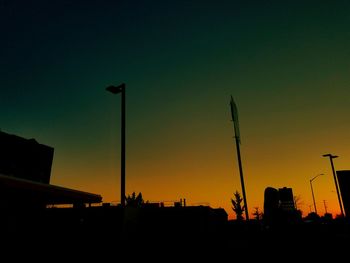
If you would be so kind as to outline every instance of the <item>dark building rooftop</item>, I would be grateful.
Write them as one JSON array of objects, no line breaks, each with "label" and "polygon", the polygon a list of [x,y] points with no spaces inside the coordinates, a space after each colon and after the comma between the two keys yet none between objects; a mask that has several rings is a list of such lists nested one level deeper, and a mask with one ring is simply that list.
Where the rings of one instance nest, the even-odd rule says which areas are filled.
[{"label": "dark building rooftop", "polygon": [[51,169],[53,160],[54,148],[39,143],[34,139],[26,139],[18,136],[5,133],[0,131],[0,208],[23,207],[43,207],[50,204],[71,204],[100,203],[103,198],[99,195],[53,185],[50,184]]},{"label": "dark building rooftop", "polygon": [[53,148],[39,143],[34,139],[27,139],[0,131],[0,173],[9,176],[45,183],[49,183],[54,151]]},{"label": "dark building rooftop", "polygon": [[11,200],[11,204],[21,205],[28,204],[32,205],[30,206],[53,204],[70,204],[93,203],[99,203],[102,201],[102,197],[99,195],[76,190],[58,186],[28,180],[4,175],[0,174],[0,191],[1,200]]}]

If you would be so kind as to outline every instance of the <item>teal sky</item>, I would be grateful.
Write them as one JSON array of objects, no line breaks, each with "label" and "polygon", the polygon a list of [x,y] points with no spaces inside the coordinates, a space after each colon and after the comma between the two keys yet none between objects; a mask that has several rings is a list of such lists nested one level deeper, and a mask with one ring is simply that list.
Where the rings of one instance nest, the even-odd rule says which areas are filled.
[{"label": "teal sky", "polygon": [[[230,94],[234,97],[238,107],[242,139],[242,152],[247,181],[247,194],[252,206],[262,207],[263,190],[267,186],[292,186],[295,193],[301,195],[306,207],[311,201],[307,180],[321,171],[330,175],[329,163],[319,156],[330,151],[339,155],[339,168],[346,169],[350,154],[349,144],[350,46],[350,2],[346,1],[82,1],[17,1],[1,0],[0,5],[1,40],[0,45],[0,102],[1,106],[0,127],[3,131],[38,140],[55,148],[52,183],[102,194],[106,201],[119,199],[119,158],[120,98],[106,92],[104,87],[113,84],[127,83],[127,192],[141,191],[152,200],[174,199],[184,197],[195,202],[208,202],[213,206],[230,207],[229,199],[234,191],[240,188],[229,108]],[[323,187],[324,199],[336,203],[330,176]]]}]

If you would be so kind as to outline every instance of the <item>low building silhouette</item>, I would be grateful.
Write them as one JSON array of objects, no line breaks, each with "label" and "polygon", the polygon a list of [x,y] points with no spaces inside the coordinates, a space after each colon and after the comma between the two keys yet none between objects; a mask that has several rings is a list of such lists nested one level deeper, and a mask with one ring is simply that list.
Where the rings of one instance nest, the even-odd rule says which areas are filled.
[{"label": "low building silhouette", "polygon": [[81,206],[85,204],[98,203],[102,202],[102,197],[99,195],[77,190],[54,185],[50,184],[51,169],[53,160],[54,150],[52,147],[38,143],[35,139],[27,139],[14,135],[8,134],[4,132],[0,132],[0,209],[14,210],[23,209],[44,209],[47,205],[62,204],[71,204],[77,206]]},{"label": "low building silhouette", "polygon": [[[123,207],[119,205],[104,204],[95,206],[91,204],[103,202],[100,195],[50,184],[51,168],[53,160],[54,148],[39,143],[33,139],[28,139],[0,132],[0,139],[1,152],[0,159],[0,210],[3,215],[0,219],[0,224],[6,229],[5,234],[16,237],[39,235],[50,240],[51,236],[64,237],[68,236],[78,238],[81,242],[90,237],[102,238],[109,234],[119,238],[130,239],[151,236],[170,239],[171,236],[185,235],[190,237],[194,237],[210,235],[223,227],[228,220],[228,216],[225,210],[220,208],[212,208],[208,206],[186,206],[186,201],[175,202],[172,206],[165,206],[161,203],[146,203],[138,207]],[[61,207],[56,205],[66,205],[70,207]]]},{"label": "low building silhouette", "polygon": [[9,176],[48,184],[50,180],[51,169],[54,152],[53,148],[39,143],[34,139],[27,139],[0,131],[0,174]]},{"label": "low building silhouette", "polygon": [[[51,169],[54,151],[52,147],[38,143],[35,139],[26,139],[18,136],[0,132],[0,210],[2,215],[0,219],[0,223],[8,233],[29,231],[31,229],[44,229],[54,221],[49,219],[48,205],[71,205],[77,211],[88,204],[99,203],[103,200],[100,195],[50,184]],[[66,216],[65,221],[70,220],[64,210],[60,210],[61,216],[56,217],[62,219]]]}]

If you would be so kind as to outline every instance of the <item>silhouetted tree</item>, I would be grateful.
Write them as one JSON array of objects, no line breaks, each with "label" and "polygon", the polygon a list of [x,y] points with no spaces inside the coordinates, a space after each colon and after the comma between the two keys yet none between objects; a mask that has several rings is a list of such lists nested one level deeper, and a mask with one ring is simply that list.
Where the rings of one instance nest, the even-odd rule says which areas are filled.
[{"label": "silhouetted tree", "polygon": [[300,195],[296,196],[293,196],[294,205],[296,210],[300,215],[301,217],[303,213],[303,212],[300,208],[303,204],[302,200]]},{"label": "silhouetted tree", "polygon": [[244,204],[242,207],[242,202],[243,200],[239,192],[237,190],[234,194],[234,199],[231,198],[232,208],[236,215],[236,219],[239,221],[242,221],[243,219],[243,213],[245,210]]},{"label": "silhouetted tree", "polygon": [[342,214],[336,214],[335,219],[339,219],[337,220],[342,219],[344,218]]},{"label": "silhouetted tree", "polygon": [[295,209],[297,209],[298,211],[299,208],[303,203],[301,199],[301,196],[299,195],[297,196],[293,196],[293,198]]},{"label": "silhouetted tree", "polygon": [[260,221],[262,219],[263,213],[259,211],[259,207],[254,207],[255,211],[253,212],[254,218],[258,221]]},{"label": "silhouetted tree", "polygon": [[126,206],[131,207],[141,207],[144,203],[144,202],[141,192],[136,196],[136,194],[134,191],[131,195],[132,196],[128,195],[126,198]]},{"label": "silhouetted tree", "polygon": [[333,217],[331,213],[325,213],[323,217],[323,221],[325,222],[329,222],[332,221]]}]

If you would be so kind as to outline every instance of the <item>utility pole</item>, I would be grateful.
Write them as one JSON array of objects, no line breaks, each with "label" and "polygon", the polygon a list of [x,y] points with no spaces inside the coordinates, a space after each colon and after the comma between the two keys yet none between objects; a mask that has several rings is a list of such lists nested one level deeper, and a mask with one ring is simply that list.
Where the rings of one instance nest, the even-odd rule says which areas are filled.
[{"label": "utility pole", "polygon": [[240,136],[239,129],[238,116],[238,112],[237,107],[234,101],[232,95],[231,97],[231,101],[230,101],[232,120],[234,124],[235,138],[238,162],[239,166],[241,184],[245,211],[246,219],[248,222],[249,218],[248,207],[247,202],[245,189],[243,173],[243,169],[242,164],[240,150]]}]

